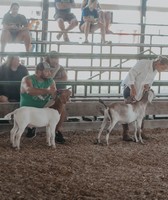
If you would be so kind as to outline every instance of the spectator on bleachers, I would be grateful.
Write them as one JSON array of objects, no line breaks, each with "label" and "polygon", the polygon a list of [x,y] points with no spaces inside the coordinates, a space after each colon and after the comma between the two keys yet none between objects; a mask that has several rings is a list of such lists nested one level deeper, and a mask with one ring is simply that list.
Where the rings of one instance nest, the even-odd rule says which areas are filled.
[{"label": "spectator on bleachers", "polygon": [[[24,77],[21,82],[21,97],[20,106],[26,106],[42,108],[45,107],[50,107],[51,105],[51,100],[53,103],[52,97],[55,97],[56,91],[56,86],[55,82],[51,76],[51,72],[52,70],[50,66],[47,62],[42,62],[37,65],[35,74]],[[59,131],[56,126],[56,135],[55,139],[57,143],[59,143],[63,144],[65,141],[60,131]],[[35,130],[37,130],[34,128],[28,128],[28,131],[26,135],[28,138],[32,138],[36,136]]]},{"label": "spectator on bleachers", "polygon": [[[55,51],[50,51],[46,57],[45,60],[50,66],[53,69],[51,73],[52,73],[52,78],[56,81],[54,82],[63,81],[67,81],[68,79],[67,73],[63,66],[62,67],[59,63],[59,57],[57,52]],[[57,89],[65,89],[65,86],[60,84],[58,85],[57,83]]]},{"label": "spectator on bleachers", "polygon": [[[45,60],[50,66],[52,68],[51,73],[52,78],[53,78],[56,83],[56,86],[57,90],[65,89],[67,87],[64,85],[59,83],[59,84],[56,82],[62,81],[67,81],[68,79],[67,73],[63,66],[62,67],[59,63],[59,57],[57,52],[55,51],[50,51],[47,55],[45,59]],[[59,123],[57,124],[56,131],[57,134],[56,137],[60,137],[63,138],[61,129],[62,129],[63,122],[64,122],[66,118],[66,115],[65,106],[62,111]]]},{"label": "spectator on bleachers", "polygon": [[5,51],[5,47],[7,43],[21,42],[23,41],[25,45],[26,51],[28,52],[30,47],[31,41],[29,32],[28,28],[28,24],[27,20],[24,15],[18,14],[19,8],[19,4],[17,3],[12,3],[10,9],[4,16],[2,21],[3,27],[2,33],[1,36],[1,51],[3,52]]},{"label": "spectator on bleachers", "polygon": [[10,81],[21,81],[24,76],[28,75],[28,71],[26,67],[22,65],[19,61],[19,57],[17,56],[9,56],[6,62],[0,66],[0,81],[4,81],[9,82],[5,84],[1,83],[0,84],[0,102],[8,102],[14,101],[19,102],[20,100],[20,83],[10,83]]},{"label": "spectator on bleachers", "polygon": [[[60,40],[60,39],[63,35],[63,39],[65,42],[69,42],[68,32],[73,29],[78,25],[78,22],[75,15],[72,13],[71,12],[71,8],[75,7],[76,6],[74,0],[55,0],[55,6],[56,12],[54,16],[55,20],[56,20],[61,31],[61,32],[57,34],[57,39]],[[65,29],[65,22],[68,22],[69,24]]]},{"label": "spectator on bleachers", "polygon": [[104,22],[100,20],[99,15],[97,9],[97,0],[89,0],[87,6],[83,8],[82,13],[82,15],[80,25],[79,27],[81,32],[84,32],[85,36],[85,40],[84,43],[88,43],[88,37],[89,33],[92,33],[99,29],[101,30],[101,40],[102,44],[105,44],[110,42],[106,42],[105,37],[105,26]]},{"label": "spectator on bleachers", "polygon": [[[103,11],[101,8],[100,4],[99,4],[97,0],[97,8],[99,15],[100,21],[103,21],[105,25],[105,28],[106,34],[112,34],[112,32],[109,28],[111,23],[112,23],[111,19],[112,21],[112,13],[108,11]],[[83,9],[87,6],[88,2],[88,0],[83,0],[81,6],[82,10]]]}]

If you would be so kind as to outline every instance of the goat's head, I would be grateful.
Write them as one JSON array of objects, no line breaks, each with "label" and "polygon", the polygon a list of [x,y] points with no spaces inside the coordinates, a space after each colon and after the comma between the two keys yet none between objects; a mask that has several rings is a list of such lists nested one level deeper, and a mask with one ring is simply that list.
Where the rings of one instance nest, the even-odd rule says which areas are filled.
[{"label": "goat's head", "polygon": [[67,100],[68,102],[70,98],[71,92],[69,89],[61,89],[63,90],[58,90],[57,92],[57,96],[61,101],[61,103],[66,104]]},{"label": "goat's head", "polygon": [[146,97],[147,101],[151,103],[155,96],[154,91],[151,89],[148,90],[144,92],[144,97]]}]

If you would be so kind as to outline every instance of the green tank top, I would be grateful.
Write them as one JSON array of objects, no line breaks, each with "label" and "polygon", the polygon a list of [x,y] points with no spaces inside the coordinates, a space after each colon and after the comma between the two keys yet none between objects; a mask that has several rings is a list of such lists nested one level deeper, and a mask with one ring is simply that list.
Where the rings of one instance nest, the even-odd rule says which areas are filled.
[{"label": "green tank top", "polygon": [[[33,96],[26,93],[21,93],[20,98],[20,107],[25,106],[34,107],[43,108],[48,101],[50,100],[51,96],[52,95],[47,94],[45,95]],[[37,81],[35,77],[35,75],[30,75],[29,78],[31,79],[33,87],[36,88],[41,89],[39,88],[43,89],[47,88],[53,84],[53,79],[50,78],[45,80],[46,81],[40,82],[42,81]]]}]

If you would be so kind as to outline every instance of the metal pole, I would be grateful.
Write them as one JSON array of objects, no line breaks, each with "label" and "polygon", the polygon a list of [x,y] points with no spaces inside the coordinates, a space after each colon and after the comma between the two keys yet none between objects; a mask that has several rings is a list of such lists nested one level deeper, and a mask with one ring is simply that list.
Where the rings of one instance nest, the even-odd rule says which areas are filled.
[{"label": "metal pole", "polygon": [[[141,32],[140,43],[143,44],[144,44],[145,40],[145,36],[144,33],[145,35],[145,30],[146,16],[146,8],[147,0],[141,0],[141,5],[140,16],[141,28]],[[141,46],[140,48],[140,52],[144,51],[144,47]]]},{"label": "metal pole", "polygon": [[[43,0],[42,7],[42,41],[46,41],[47,39],[48,22],[48,16],[49,4],[49,0]],[[44,44],[42,44],[41,48],[41,52],[46,52],[46,45]]]}]

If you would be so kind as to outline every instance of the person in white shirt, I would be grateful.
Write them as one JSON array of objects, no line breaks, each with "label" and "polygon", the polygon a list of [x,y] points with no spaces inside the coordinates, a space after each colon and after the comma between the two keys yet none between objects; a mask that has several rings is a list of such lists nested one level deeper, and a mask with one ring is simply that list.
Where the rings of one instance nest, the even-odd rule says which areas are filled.
[{"label": "person in white shirt", "polygon": [[[151,87],[157,72],[162,72],[168,70],[168,59],[167,57],[159,56],[157,59],[153,60],[139,60],[134,67],[131,68],[126,77],[122,82],[122,86],[124,87],[123,94],[125,102],[125,103],[129,104],[130,103],[135,103],[133,102],[138,101],[142,98],[144,91],[147,91]],[[132,137],[131,139],[128,134],[129,127],[128,129],[128,124],[123,124],[123,140],[126,141],[132,141]],[[147,139],[147,138],[143,133],[142,137],[145,139]]]}]

